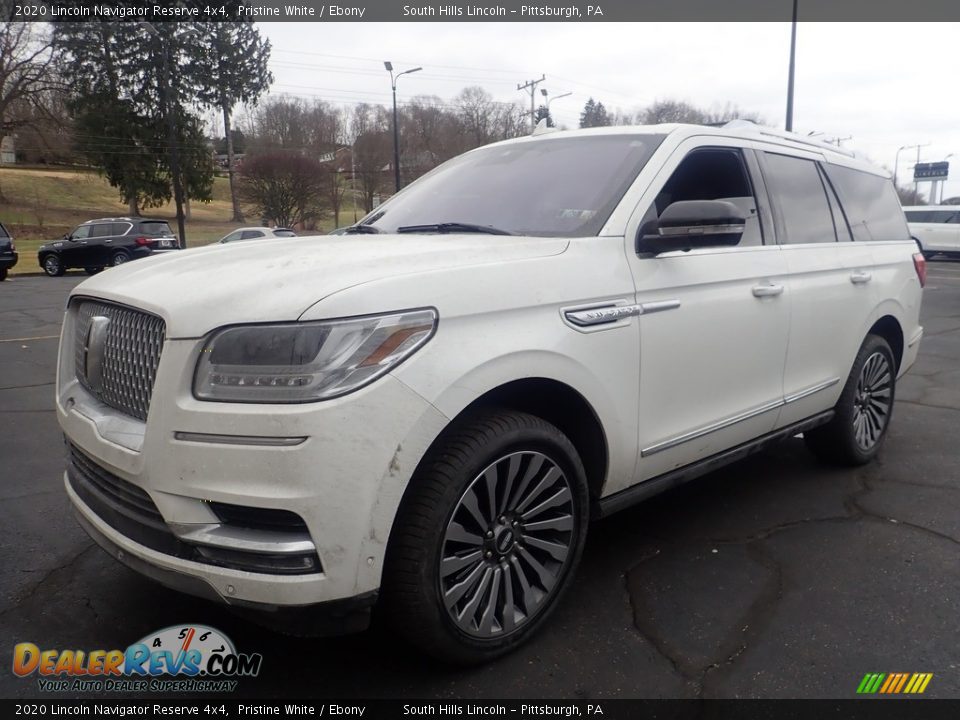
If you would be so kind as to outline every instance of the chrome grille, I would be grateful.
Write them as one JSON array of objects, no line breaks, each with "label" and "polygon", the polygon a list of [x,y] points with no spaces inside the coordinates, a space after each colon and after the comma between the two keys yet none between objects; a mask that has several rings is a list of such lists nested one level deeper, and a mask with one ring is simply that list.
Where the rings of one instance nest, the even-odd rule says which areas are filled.
[{"label": "chrome grille", "polygon": [[[165,336],[165,324],[163,320],[151,314],[114,304],[82,299],[77,304],[75,340],[75,365],[77,378],[86,389],[104,403],[141,420],[146,420],[150,405],[153,387]],[[92,318],[97,316],[109,318],[102,349],[102,358],[97,386],[88,380],[87,343]]]}]

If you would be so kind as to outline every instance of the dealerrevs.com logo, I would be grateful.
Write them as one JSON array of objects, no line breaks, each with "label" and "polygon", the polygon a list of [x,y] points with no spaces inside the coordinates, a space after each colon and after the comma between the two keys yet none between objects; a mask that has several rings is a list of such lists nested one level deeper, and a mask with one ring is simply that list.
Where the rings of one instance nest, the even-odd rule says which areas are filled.
[{"label": "dealerrevs.com logo", "polygon": [[263,657],[258,653],[248,654],[238,653],[232,641],[220,631],[204,625],[184,625],[169,627],[147,636],[123,650],[100,650],[42,649],[33,643],[25,642],[15,645],[13,656],[13,673],[24,678],[36,676],[39,690],[46,692],[229,692],[236,689],[239,677],[255,677],[260,671]]}]

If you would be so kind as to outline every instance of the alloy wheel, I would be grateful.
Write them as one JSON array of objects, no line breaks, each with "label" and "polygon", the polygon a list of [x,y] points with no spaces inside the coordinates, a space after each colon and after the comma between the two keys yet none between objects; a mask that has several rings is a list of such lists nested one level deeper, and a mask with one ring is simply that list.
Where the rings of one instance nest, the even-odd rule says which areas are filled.
[{"label": "alloy wheel", "polygon": [[869,450],[881,439],[890,415],[893,376],[890,362],[884,353],[875,352],[867,358],[860,372],[854,397],[853,429],[857,445],[864,451]]},{"label": "alloy wheel", "polygon": [[541,452],[525,451],[509,454],[493,462],[470,483],[455,507],[446,526],[441,546],[439,573],[440,595],[449,617],[461,632],[476,638],[485,639],[504,636],[527,624],[544,609],[570,563],[578,520],[570,481],[558,464]]}]

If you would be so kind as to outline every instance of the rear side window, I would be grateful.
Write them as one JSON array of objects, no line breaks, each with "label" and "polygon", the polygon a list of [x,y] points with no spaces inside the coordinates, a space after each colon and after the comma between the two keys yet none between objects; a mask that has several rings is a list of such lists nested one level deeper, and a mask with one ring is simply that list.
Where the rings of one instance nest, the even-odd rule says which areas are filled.
[{"label": "rear side window", "polygon": [[898,198],[891,180],[865,172],[827,163],[824,168],[828,177],[838,193],[855,240],[860,241],[879,240],[896,241],[909,240],[910,236]]},{"label": "rear side window", "polygon": [[804,244],[836,241],[834,222],[825,188],[816,163],[806,159],[765,152],[765,178],[773,200],[779,209],[785,235],[781,242],[789,244]]},{"label": "rear side window", "polygon": [[90,238],[94,238],[109,237],[113,235],[114,224],[107,223],[98,224],[92,225],[89,235]]},{"label": "rear side window", "polygon": [[264,233],[261,231],[251,230],[243,231],[242,235],[240,239],[244,240],[264,237]]},{"label": "rear side window", "polygon": [[121,236],[125,235],[132,226],[130,223],[114,223],[112,226],[112,235],[117,236]]},{"label": "rear side window", "polygon": [[169,236],[173,234],[167,222],[161,221],[150,221],[140,223],[140,231],[144,236],[156,237]]}]

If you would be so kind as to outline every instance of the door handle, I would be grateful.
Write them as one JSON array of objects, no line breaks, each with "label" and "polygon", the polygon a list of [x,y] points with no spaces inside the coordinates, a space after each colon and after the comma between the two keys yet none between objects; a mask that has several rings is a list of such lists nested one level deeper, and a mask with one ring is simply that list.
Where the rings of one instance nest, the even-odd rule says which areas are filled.
[{"label": "door handle", "polygon": [[855,272],[850,275],[850,279],[852,283],[857,284],[864,284],[869,282],[872,278],[872,274],[868,272]]},{"label": "door handle", "polygon": [[783,292],[784,288],[782,285],[770,284],[766,284],[764,285],[758,285],[753,287],[752,290],[753,295],[758,298],[780,296]]}]

